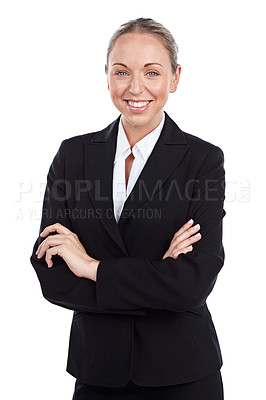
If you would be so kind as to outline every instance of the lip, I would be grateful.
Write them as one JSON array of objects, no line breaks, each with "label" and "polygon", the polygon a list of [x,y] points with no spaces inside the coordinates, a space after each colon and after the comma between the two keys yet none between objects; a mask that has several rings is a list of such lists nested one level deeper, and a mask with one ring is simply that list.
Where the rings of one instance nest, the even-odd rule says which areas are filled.
[{"label": "lip", "polygon": [[128,99],[124,99],[124,101],[128,101],[126,102],[130,101],[138,103],[139,102],[147,102],[147,101],[151,102],[153,100],[142,100]]},{"label": "lip", "polygon": [[[144,112],[147,108],[148,109],[152,101],[153,100],[141,100],[125,99],[126,107],[132,112],[137,114],[140,113]],[[131,101],[136,103],[145,102],[149,101],[149,102],[146,106],[142,107],[134,107],[129,104],[128,101]]]}]

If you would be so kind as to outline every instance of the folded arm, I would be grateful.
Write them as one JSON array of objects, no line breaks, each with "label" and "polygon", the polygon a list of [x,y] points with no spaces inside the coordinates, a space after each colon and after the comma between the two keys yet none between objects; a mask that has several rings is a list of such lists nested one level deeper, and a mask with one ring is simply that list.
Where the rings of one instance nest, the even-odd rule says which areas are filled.
[{"label": "folded arm", "polygon": [[166,310],[181,312],[204,304],[214,285],[218,274],[223,265],[224,259],[224,251],[222,243],[222,220],[225,214],[223,208],[225,183],[224,179],[223,154],[220,148],[213,146],[202,166],[194,183],[194,191],[191,199],[188,218],[192,218],[196,222],[200,224],[201,230],[201,240],[193,245],[193,251],[179,255],[177,259],[168,256],[162,260],[152,261],[146,258],[134,257],[110,258],[102,259],[98,267],[96,285],[97,304],[107,309],[117,308],[124,309],[138,307]]},{"label": "folded arm", "polygon": [[[100,313],[108,313],[134,315],[145,315],[145,310],[140,307],[130,307],[121,309],[117,309],[107,310],[96,303],[96,286],[94,280],[76,276],[70,269],[64,259],[57,254],[52,256],[52,266],[49,268],[44,257],[38,258],[36,252],[40,245],[46,238],[39,236],[34,245],[30,260],[34,268],[39,279],[43,295],[47,300],[54,304],[73,310],[78,311]],[[47,175],[47,183],[43,201],[42,218],[39,233],[41,233],[46,227],[56,223],[60,223],[69,230],[73,231],[70,219],[67,212],[68,208],[68,183],[65,178],[65,151],[67,144],[67,140],[64,140],[54,158]]]},{"label": "folded arm", "polygon": [[[168,310],[180,312],[202,305],[210,293],[213,287],[224,260],[224,253],[222,243],[222,220],[225,213],[223,209],[224,193],[224,181],[223,152],[217,147],[213,147],[202,166],[194,183],[194,189],[190,204],[188,216],[201,225],[201,241],[193,244],[193,251],[181,252],[176,260],[171,252],[165,254],[164,259],[152,261],[146,258],[132,257],[108,258],[102,259],[98,265],[96,281],[76,276],[69,268],[65,261],[58,255],[53,255],[53,268],[48,268],[45,259],[37,259],[36,250],[44,239],[40,236],[35,242],[31,258],[31,262],[38,276],[44,297],[52,303],[74,310],[87,312],[124,314],[133,315],[145,315],[145,308]],[[73,230],[68,214],[63,212],[69,208],[66,196],[67,191],[64,171],[66,139],[61,145],[48,172],[40,232],[48,226],[58,222],[68,229]]]}]

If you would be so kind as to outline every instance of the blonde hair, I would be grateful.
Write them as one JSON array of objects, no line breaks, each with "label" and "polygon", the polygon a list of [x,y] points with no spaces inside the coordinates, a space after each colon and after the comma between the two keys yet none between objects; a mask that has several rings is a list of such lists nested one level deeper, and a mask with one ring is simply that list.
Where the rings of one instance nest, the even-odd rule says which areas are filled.
[{"label": "blonde hair", "polygon": [[114,46],[117,39],[124,34],[137,32],[140,33],[146,33],[151,34],[159,38],[167,50],[169,54],[172,70],[175,74],[178,65],[177,60],[178,47],[175,40],[170,31],[166,29],[163,25],[157,22],[150,18],[136,18],[138,19],[131,20],[126,23],[122,24],[114,33],[111,38],[107,50],[107,58],[105,68],[106,74],[108,70],[109,56],[111,51]]}]

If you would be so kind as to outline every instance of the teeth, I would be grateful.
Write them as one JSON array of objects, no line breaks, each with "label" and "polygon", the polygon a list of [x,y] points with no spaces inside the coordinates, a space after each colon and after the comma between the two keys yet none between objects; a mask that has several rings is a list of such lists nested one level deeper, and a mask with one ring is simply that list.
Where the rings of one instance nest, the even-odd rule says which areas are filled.
[{"label": "teeth", "polygon": [[140,108],[145,106],[150,103],[148,102],[150,101],[144,102],[138,102],[128,101],[128,104],[136,108]]}]

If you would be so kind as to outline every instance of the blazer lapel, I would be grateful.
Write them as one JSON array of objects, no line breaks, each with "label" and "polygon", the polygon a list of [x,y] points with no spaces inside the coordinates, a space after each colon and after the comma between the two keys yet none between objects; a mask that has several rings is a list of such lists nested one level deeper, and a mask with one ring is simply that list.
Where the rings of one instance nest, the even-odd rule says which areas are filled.
[{"label": "blazer lapel", "polygon": [[[126,220],[128,215],[132,215],[133,210],[139,208],[147,201],[151,201],[154,194],[159,190],[160,190],[169,176],[178,166],[182,161],[189,148],[184,134],[171,118],[165,112],[165,122],[161,134],[140,175],[130,194],[124,204],[124,207],[118,225],[123,224],[123,214]],[[182,174],[182,168],[179,171],[180,177]]]},{"label": "blazer lapel", "polygon": [[85,176],[90,188],[88,192],[95,209],[100,209],[102,217],[100,219],[105,228],[116,243],[127,256],[128,253],[120,231],[121,224],[127,219],[127,215],[131,215],[134,210],[140,208],[145,202],[149,200],[154,193],[161,188],[171,173],[181,162],[189,148],[184,134],[166,112],[165,122],[160,136],[135,185],[125,203],[118,225],[114,216],[112,187],[113,173],[113,164],[115,155],[118,130],[118,126],[121,115],[111,124],[103,130],[96,133],[90,142],[85,142]]},{"label": "blazer lapel", "polygon": [[90,189],[88,191],[91,201],[96,210],[101,210],[101,216],[100,220],[109,234],[115,242],[126,255],[128,255],[128,253],[118,228],[118,225],[115,219],[114,212],[112,191],[113,169],[113,165],[115,154],[119,120],[120,120],[120,115],[116,120],[103,130],[96,133],[90,142],[85,142],[85,152],[84,156],[85,164],[85,168],[84,175]]}]

